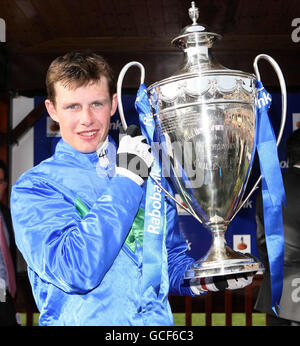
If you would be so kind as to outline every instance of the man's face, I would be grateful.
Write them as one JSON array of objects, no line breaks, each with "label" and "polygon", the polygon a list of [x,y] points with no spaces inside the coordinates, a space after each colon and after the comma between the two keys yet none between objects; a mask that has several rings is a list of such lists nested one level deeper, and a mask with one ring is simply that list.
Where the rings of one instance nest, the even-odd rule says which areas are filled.
[{"label": "man's face", "polygon": [[80,152],[85,153],[90,153],[95,151],[105,140],[109,131],[110,121],[110,117],[115,113],[117,106],[117,96],[115,93],[111,99],[106,78],[102,77],[98,82],[89,83],[88,85],[76,88],[66,88],[59,82],[55,84],[55,105],[49,100],[44,101],[49,114],[53,120],[58,122],[60,126],[61,135],[64,141]]}]

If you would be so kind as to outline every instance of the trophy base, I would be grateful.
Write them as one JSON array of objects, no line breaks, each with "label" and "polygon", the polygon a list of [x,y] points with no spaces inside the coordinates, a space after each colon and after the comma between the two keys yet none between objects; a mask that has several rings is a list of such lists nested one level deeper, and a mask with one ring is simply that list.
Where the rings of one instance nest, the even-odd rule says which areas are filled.
[{"label": "trophy base", "polygon": [[205,260],[199,260],[194,263],[185,273],[185,279],[189,279],[206,277],[215,276],[223,276],[237,274],[248,273],[260,271],[264,270],[262,263],[254,261],[254,259],[244,255],[242,253],[236,252],[226,246],[226,256],[222,256],[225,258],[220,258],[214,259],[210,256]]}]

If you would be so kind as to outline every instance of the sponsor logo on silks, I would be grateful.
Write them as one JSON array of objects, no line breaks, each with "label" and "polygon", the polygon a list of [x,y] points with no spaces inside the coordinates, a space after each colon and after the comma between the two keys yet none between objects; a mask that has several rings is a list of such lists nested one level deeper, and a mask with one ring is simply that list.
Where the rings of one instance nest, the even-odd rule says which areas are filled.
[{"label": "sponsor logo on silks", "polygon": [[77,196],[74,204],[81,217],[82,218],[83,218],[89,213],[89,209],[82,201],[79,196]]},{"label": "sponsor logo on silks", "polygon": [[[128,234],[125,241],[125,245],[135,254],[137,247],[138,243],[142,248],[143,244],[143,238],[144,224],[145,210],[141,208],[139,209]],[[82,201],[79,196],[77,196],[74,204],[81,218],[84,218],[90,211],[88,207]],[[166,227],[164,227],[163,237],[165,242],[166,234]],[[157,221],[156,213],[154,211],[154,221],[153,219],[154,225]],[[166,212],[164,218],[165,220],[164,225],[166,225]]]},{"label": "sponsor logo on silks", "polygon": [[[145,217],[145,210],[141,208],[139,208],[138,212],[133,222],[132,226],[128,235],[125,241],[125,244],[134,254],[136,251],[138,243],[142,248],[143,246],[144,223]],[[166,211],[164,214],[164,220],[163,237],[165,243],[166,237]],[[153,209],[154,212],[152,218],[153,225],[157,225],[158,219],[157,215],[155,211],[158,209]],[[156,232],[156,228],[154,227],[150,227],[151,230],[147,230],[150,232]],[[165,204],[165,212],[166,210],[166,202],[164,202]],[[149,223],[148,227],[152,225],[150,224]]]}]

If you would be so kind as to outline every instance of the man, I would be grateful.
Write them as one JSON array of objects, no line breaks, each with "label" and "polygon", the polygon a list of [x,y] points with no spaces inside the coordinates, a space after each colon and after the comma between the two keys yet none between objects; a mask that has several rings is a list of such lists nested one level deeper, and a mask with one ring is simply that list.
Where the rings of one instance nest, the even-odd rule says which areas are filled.
[{"label": "man", "polygon": [[257,229],[257,242],[259,254],[263,262],[266,269],[255,307],[258,311],[268,313],[268,325],[272,326],[283,325],[300,325],[300,202],[300,129],[296,129],[287,140],[286,151],[288,162],[288,169],[283,175],[283,179],[286,195],[287,207],[283,209],[283,219],[285,243],[284,268],[283,290],[277,317],[271,308],[271,296],[270,275],[264,230],[264,224],[262,202],[261,194],[257,197],[257,213],[256,217]]},{"label": "man", "polygon": [[[110,119],[117,109],[117,99],[112,71],[103,58],[92,53],[73,52],[54,60],[49,68],[46,79],[48,99],[44,102],[52,119],[59,123],[62,137],[53,156],[22,175],[12,189],[11,205],[17,244],[28,265],[28,273],[36,303],[40,313],[39,325],[173,325],[173,319],[168,300],[169,292],[180,294],[194,294],[189,286],[184,284],[183,273],[194,260],[185,255],[186,244],[176,225],[176,209],[171,200],[166,199],[166,223],[163,246],[160,257],[162,261],[161,278],[158,293],[151,285],[143,292],[143,238],[142,233],[145,208],[144,182],[153,160],[143,136],[126,135],[121,139],[117,153],[114,143],[108,135]],[[128,153],[128,157],[137,160],[144,169],[134,170],[134,165],[122,166],[120,156]],[[240,287],[250,283],[242,278],[239,282]],[[201,286],[192,288],[202,293]]]},{"label": "man", "polygon": [[[15,281],[16,279],[15,275],[16,269],[16,247],[12,225],[11,217],[9,208],[1,202],[2,201],[7,188],[7,169],[5,163],[0,159],[0,214],[1,219],[0,232],[4,232],[0,236],[0,326],[13,326],[18,325],[16,318],[16,313],[13,301],[15,297],[16,291]],[[10,268],[8,261],[13,264]]]}]

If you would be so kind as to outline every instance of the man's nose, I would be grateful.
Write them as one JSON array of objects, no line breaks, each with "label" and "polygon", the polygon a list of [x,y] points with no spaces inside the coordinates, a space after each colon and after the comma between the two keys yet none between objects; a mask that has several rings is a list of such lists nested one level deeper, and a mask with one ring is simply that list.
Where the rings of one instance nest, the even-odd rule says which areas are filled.
[{"label": "man's nose", "polygon": [[89,126],[94,122],[94,118],[92,113],[88,106],[87,108],[83,108],[80,118],[80,122],[82,125]]}]

